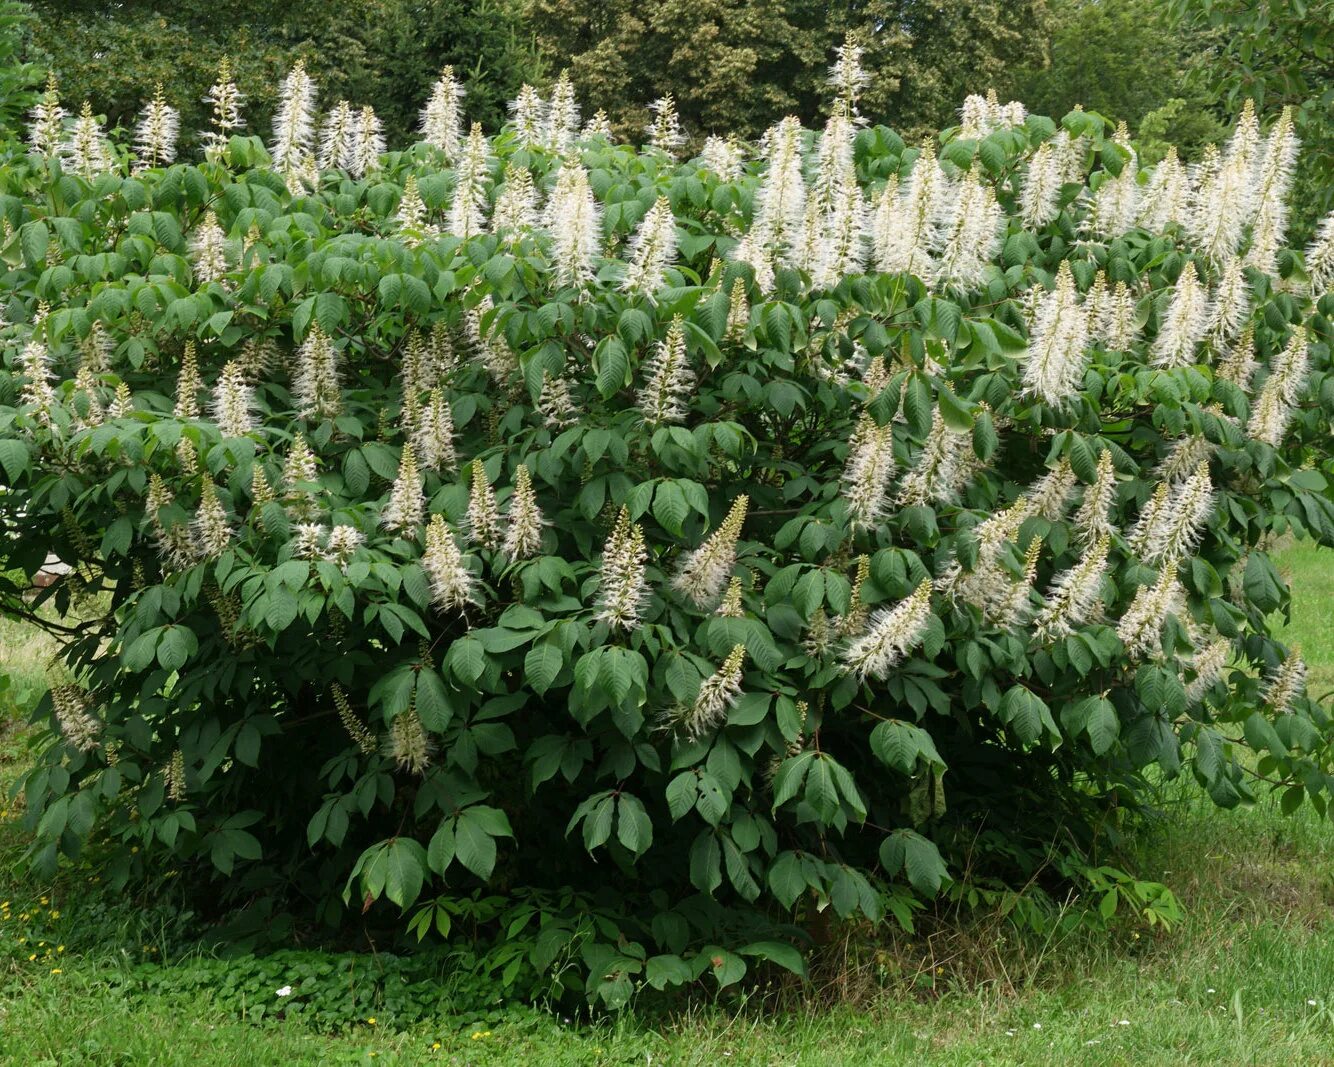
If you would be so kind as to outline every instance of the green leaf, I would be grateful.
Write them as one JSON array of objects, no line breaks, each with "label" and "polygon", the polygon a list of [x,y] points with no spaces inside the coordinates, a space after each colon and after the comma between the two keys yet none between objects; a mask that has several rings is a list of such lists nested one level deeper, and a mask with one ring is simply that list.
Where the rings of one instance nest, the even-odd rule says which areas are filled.
[{"label": "green leaf", "polygon": [[0,464],[4,469],[11,483],[17,482],[21,475],[27,471],[29,466],[29,452],[27,446],[21,441],[6,438],[0,440]]},{"label": "green leaf", "polygon": [[897,720],[880,722],[872,731],[870,738],[871,751],[885,764],[905,774],[916,774],[919,758],[941,767],[945,766],[929,734],[924,730],[911,724]]},{"label": "green leaf", "polygon": [[467,808],[459,815],[454,830],[455,856],[464,867],[484,881],[489,879],[495,865],[497,854],[495,839],[488,817],[473,808]]},{"label": "green leaf", "polygon": [[653,840],[652,822],[642,803],[632,795],[622,793],[617,799],[617,838],[621,845],[637,856],[647,851]]},{"label": "green leaf", "polygon": [[594,352],[593,362],[596,372],[596,383],[599,393],[604,397],[610,397],[630,383],[630,366],[629,357],[624,344],[616,337],[605,337]]},{"label": "green leaf", "polygon": [[1000,704],[999,717],[1011,727],[1022,742],[1029,744],[1037,742],[1046,733],[1055,744],[1059,742],[1060,734],[1045,702],[1030,690],[1021,685],[1015,685],[1005,692]]},{"label": "green leaf", "polygon": [[805,961],[798,949],[787,943],[775,941],[763,941],[742,946],[738,951],[742,954],[763,959],[804,978],[807,974]]},{"label": "green leaf", "polygon": [[405,909],[417,900],[422,888],[427,868],[426,850],[417,841],[406,838],[393,838],[386,846],[383,859],[384,871],[384,894],[392,902]]},{"label": "green leaf", "polygon": [[969,407],[957,398],[948,387],[941,387],[937,399],[943,422],[948,428],[960,433],[967,433],[973,430],[974,424],[973,416]]},{"label": "green leaf", "polygon": [[664,529],[677,536],[683,535],[683,523],[690,510],[681,487],[675,481],[663,481],[658,484],[654,493],[652,508],[654,517]]},{"label": "green leaf", "polygon": [[166,671],[178,671],[197,649],[198,642],[191,630],[179,625],[174,625],[163,628],[157,646],[157,658],[159,663]]},{"label": "green leaf", "polygon": [[948,874],[948,870],[935,844],[912,830],[901,829],[895,831],[887,837],[880,847],[880,859],[887,872],[892,875],[905,871],[911,885],[920,892],[928,896],[935,896]]},{"label": "green leaf", "polygon": [[554,642],[542,642],[532,646],[524,658],[524,676],[526,681],[538,694],[545,694],[564,667],[565,657],[559,646]]},{"label": "green leaf", "polygon": [[662,990],[669,986],[684,985],[692,979],[693,975],[689,966],[677,955],[666,954],[650,957],[646,962],[645,977],[650,986],[658,990]]},{"label": "green leaf", "polygon": [[436,670],[424,666],[417,672],[414,705],[423,725],[427,730],[438,733],[444,731],[452,719],[454,712],[443,680]]}]

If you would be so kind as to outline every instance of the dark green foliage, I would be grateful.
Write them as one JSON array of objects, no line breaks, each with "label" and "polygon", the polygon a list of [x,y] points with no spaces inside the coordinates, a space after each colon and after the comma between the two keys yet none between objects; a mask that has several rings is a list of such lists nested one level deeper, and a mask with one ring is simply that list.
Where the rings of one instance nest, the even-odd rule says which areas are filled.
[{"label": "dark green foliage", "polygon": [[867,67],[875,74],[863,107],[914,140],[948,124],[963,96],[1009,84],[1009,69],[1040,51],[1048,29],[1042,2],[872,0],[868,3],[811,3],[800,0],[668,0],[645,7],[630,0],[589,3],[584,0],[525,0],[525,10],[542,58],[553,71],[568,67],[582,99],[592,108],[605,109],[619,134],[638,138],[648,119],[644,103],[669,92],[675,95],[690,137],[721,129],[756,138],[767,126],[790,113],[813,125],[825,114],[825,70],[832,50],[852,31],[867,48]]},{"label": "dark green foliage", "polygon": [[1298,134],[1303,138],[1305,163],[1293,201],[1298,238],[1308,235],[1334,204],[1334,3],[1329,0],[1172,0],[1170,7],[1187,31],[1210,43],[1193,55],[1189,70],[1189,85],[1204,94],[1228,121],[1240,114],[1246,100],[1252,100],[1258,109],[1273,111],[1283,107],[1292,107]]},{"label": "dark green foliage", "polygon": [[[1132,165],[1095,115],[1069,114],[1077,171],[1051,221],[1029,231],[1018,219],[1019,176],[1058,124],[1039,117],[939,145],[943,181],[997,196],[999,252],[967,287],[872,270],[822,284],[784,263],[767,289],[730,253],[752,220],[761,165],[728,182],[698,164],[592,137],[575,147],[604,219],[586,283],[557,283],[555,231],[421,237],[421,223],[446,226],[458,175],[425,144],[389,154],[365,181],[332,171],[292,193],[255,138],[235,138],[220,159],[85,181],[35,158],[3,172],[4,369],[0,374],[0,567],[33,571],[50,550],[77,567],[47,595],[62,611],[94,590],[109,598],[108,614],[61,633],[78,688],[61,687],[36,709],[45,747],[21,788],[38,867],[91,850],[114,887],[139,883],[171,864],[216,911],[246,902],[256,929],[278,914],[408,925],[416,935],[492,936],[530,987],[622,1006],[637,990],[709,977],[726,987],[765,964],[801,973],[802,949],[837,920],[910,922],[927,899],[1038,880],[1089,885],[1171,920],[1174,901],[1097,869],[1155,774],[1191,774],[1220,806],[1246,803],[1260,786],[1329,811],[1332,719],[1301,692],[1273,707],[1266,678],[1296,659],[1270,633],[1289,595],[1265,548],[1290,533],[1334,542],[1330,490],[1330,297],[1311,299],[1300,253],[1282,253],[1277,276],[1248,272],[1259,380],[1248,390],[1220,374],[1223,344],[1201,344],[1179,368],[1157,366],[1153,348],[1188,262],[1211,284],[1219,275],[1176,229],[1086,240],[1088,193]],[[980,559],[978,528],[1046,476],[1067,470],[1086,492],[1104,455],[1118,472],[1109,563],[1098,615],[1050,642],[924,582]],[[1207,523],[1181,556],[1182,598],[1161,613],[1143,650],[1127,650],[1115,626],[1157,574],[1127,537],[1176,444],[1202,437],[1215,496]],[[466,530],[470,485],[485,480],[511,523],[524,467],[546,520],[537,551],[517,559],[465,538],[475,597],[464,611],[439,609],[420,522],[383,529],[394,485],[422,487],[429,515]],[[1032,297],[1067,284],[1089,294],[1098,275],[1132,285],[1135,337],[1121,350],[1095,343],[1064,405],[1024,390]],[[996,548],[993,576],[1026,594],[1026,553],[1036,591],[1086,556],[1068,501],[1029,517]],[[605,544],[631,522],[643,530],[648,591],[635,626],[613,631],[600,616]],[[688,598],[673,580],[746,493],[728,612]],[[897,664],[859,680],[846,659],[870,612],[903,604],[918,589],[925,616]],[[649,296],[623,288],[627,239],[660,196],[674,211],[680,255]],[[849,516],[848,442],[883,432],[898,466],[884,514],[860,527]],[[215,393],[228,363],[253,391],[253,429],[225,437],[214,409],[175,415],[173,398],[194,349],[206,389]],[[639,405],[651,359],[676,337],[695,374],[680,422],[647,426]],[[855,133],[855,185],[871,194],[928,162],[888,128]],[[1305,337],[1311,372],[1292,382],[1293,416],[1272,446],[1247,430],[1262,385]],[[404,474],[405,444],[433,390],[451,406],[459,462]],[[549,196],[562,160],[503,131],[491,140],[482,192],[490,208],[506,163],[526,167]],[[338,414],[301,413],[299,366],[323,335],[341,360]],[[964,474],[954,490],[893,502],[946,433]],[[742,646],[741,692],[701,720],[690,716],[702,686]],[[551,426],[538,404],[546,378],[567,380],[580,411],[568,427]],[[208,281],[196,247],[213,211],[228,239],[229,270]],[[1187,700],[1210,631],[1230,640],[1228,669]],[[355,528],[366,542],[339,559],[304,522]],[[471,928],[460,913],[482,888],[505,902]],[[222,507],[228,543],[205,545],[210,504]],[[409,183],[421,192],[426,220],[402,221]],[[298,433],[313,451],[314,473],[300,473]]]},{"label": "dark green foliage", "polygon": [[25,41],[31,30],[33,20],[28,5],[9,0],[0,1],[0,150],[7,157],[16,143],[23,139],[22,121],[35,100],[34,90],[40,77],[40,68],[24,59]]},{"label": "dark green foliage", "polygon": [[1203,86],[1184,86],[1182,77],[1195,56],[1212,45],[1212,36],[1204,30],[1183,26],[1164,4],[1149,0],[1119,0],[1113,4],[1092,0],[1059,0],[1049,6],[1050,39],[1045,49],[1037,48],[1011,72],[1006,92],[1040,114],[1063,114],[1077,106],[1102,114],[1113,122],[1126,121],[1135,137],[1175,145],[1187,160],[1197,158],[1203,145],[1221,140],[1225,128],[1211,106],[1214,99]]},{"label": "dark green foliage", "polygon": [[528,63],[522,34],[505,0],[353,0],[335,5],[318,0],[183,0],[166,5],[136,1],[113,5],[96,0],[37,0],[33,50],[60,79],[62,94],[75,112],[84,98],[113,125],[131,130],[156,81],[162,82],[168,102],[181,110],[183,139],[188,143],[205,127],[209,111],[202,98],[215,79],[219,59],[230,56],[252,132],[268,139],[267,117],[272,111],[281,79],[296,58],[305,58],[329,103],[345,97],[355,106],[374,104],[392,140],[402,140],[416,129],[420,107],[442,66],[453,64],[469,91],[465,108],[471,118],[493,125],[504,119],[505,105],[524,78]]}]

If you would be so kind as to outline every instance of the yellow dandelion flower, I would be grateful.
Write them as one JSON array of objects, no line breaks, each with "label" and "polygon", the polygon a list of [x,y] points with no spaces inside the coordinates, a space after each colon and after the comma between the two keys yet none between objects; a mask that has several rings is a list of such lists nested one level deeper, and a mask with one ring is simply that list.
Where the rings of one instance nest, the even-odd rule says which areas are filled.
[{"label": "yellow dandelion flower", "polygon": [[378,1020],[374,1017],[369,1017],[366,1021],[368,1025],[375,1026]]},{"label": "yellow dandelion flower", "polygon": [[61,968],[52,968],[50,974],[57,975],[63,973]]}]

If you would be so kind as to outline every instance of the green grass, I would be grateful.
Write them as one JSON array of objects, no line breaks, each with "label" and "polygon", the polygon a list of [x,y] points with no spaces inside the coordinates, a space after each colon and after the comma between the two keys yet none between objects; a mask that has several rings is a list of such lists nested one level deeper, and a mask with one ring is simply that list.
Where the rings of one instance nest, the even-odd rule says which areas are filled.
[{"label": "green grass", "polygon": [[1302,545],[1287,549],[1278,556],[1279,568],[1293,589],[1292,622],[1284,629],[1283,640],[1300,644],[1309,666],[1308,691],[1314,697],[1321,698],[1334,691],[1334,550]]},{"label": "green grass", "polygon": [[[1285,818],[1269,797],[1252,808],[1222,813],[1181,782],[1164,790],[1164,818],[1145,840],[1143,874],[1171,884],[1188,913],[1171,933],[1101,935],[1082,930],[1050,941],[1009,933],[997,944],[995,924],[957,932],[944,942],[887,944],[879,976],[845,968],[832,977],[854,993],[838,1004],[825,975],[778,1013],[732,1000],[663,1020],[632,1013],[602,1026],[578,1025],[528,1010],[446,1018],[399,1033],[363,1019],[338,1036],[323,1035],[280,1020],[249,1021],[208,995],[126,996],[114,981],[132,962],[109,932],[82,933],[70,952],[57,952],[59,896],[41,905],[42,889],[22,880],[11,862],[0,873],[0,893],[13,898],[7,911],[46,922],[52,939],[29,961],[16,937],[47,940],[39,927],[19,935],[13,919],[0,922],[0,1062],[30,1064],[535,1064],[541,1067],[592,1064],[928,1064],[1213,1064],[1334,1065],[1334,825],[1307,808]],[[1295,585],[1295,607],[1284,639],[1301,643],[1311,667],[1311,692],[1334,687],[1334,554],[1294,547],[1280,560]],[[33,671],[47,654],[19,640],[21,670]],[[942,966],[926,980],[921,962],[929,957]]]}]

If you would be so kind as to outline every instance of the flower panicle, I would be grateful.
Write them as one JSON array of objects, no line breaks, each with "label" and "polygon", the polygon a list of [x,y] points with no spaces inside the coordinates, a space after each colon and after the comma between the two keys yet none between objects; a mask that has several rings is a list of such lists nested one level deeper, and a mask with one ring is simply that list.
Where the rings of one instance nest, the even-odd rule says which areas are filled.
[{"label": "flower panicle", "polygon": [[472,462],[470,474],[471,479],[467,516],[468,535],[474,543],[485,549],[496,550],[502,547],[503,541],[500,529],[500,519],[495,495],[482,462],[476,459]]},{"label": "flower panicle", "polygon": [[546,522],[538,505],[527,464],[520,464],[516,470],[514,489],[510,503],[503,549],[506,558],[512,562],[538,555],[542,546],[542,532]]},{"label": "flower panicle", "polygon": [[630,521],[628,510],[623,506],[604,549],[601,570],[600,588],[595,618],[606,623],[613,629],[628,631],[638,626],[647,605],[648,591],[645,572],[647,553],[642,527]]},{"label": "flower panicle", "polygon": [[696,379],[688,358],[684,320],[680,315],[674,317],[665,338],[657,343],[653,354],[646,366],[647,378],[638,396],[638,406],[646,425],[652,427],[685,421],[688,411],[688,402],[694,388]]},{"label": "flower panicle", "polygon": [[687,555],[673,582],[675,588],[700,608],[711,608],[716,604],[726,585],[736,561],[738,543],[749,505],[749,497],[743,494],[735,498],[723,522],[700,547]]},{"label": "flower panicle", "polygon": [[930,600],[933,584],[930,578],[923,580],[910,596],[893,607],[878,609],[871,617],[864,632],[849,642],[842,655],[842,662],[845,669],[863,681],[872,678],[884,680],[892,668],[923,639],[931,619]]}]

